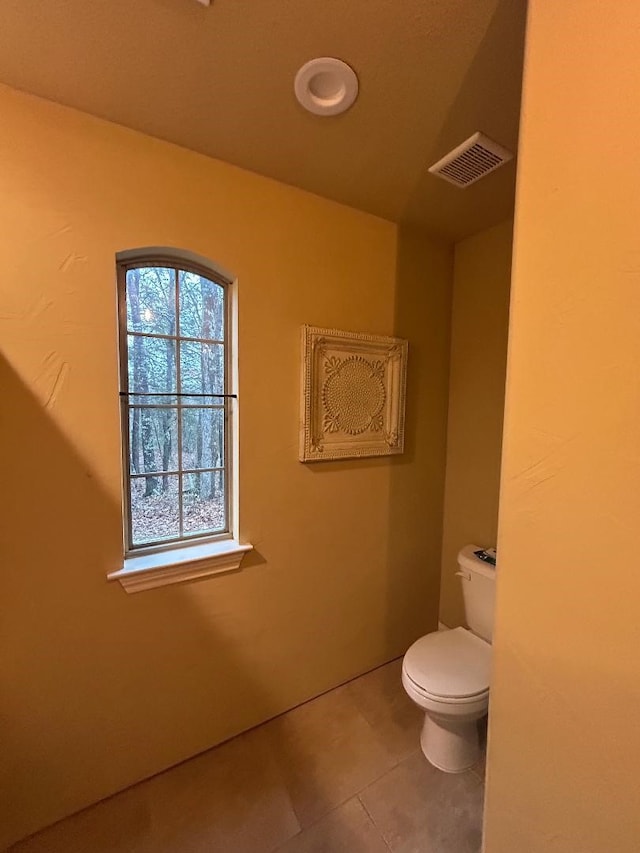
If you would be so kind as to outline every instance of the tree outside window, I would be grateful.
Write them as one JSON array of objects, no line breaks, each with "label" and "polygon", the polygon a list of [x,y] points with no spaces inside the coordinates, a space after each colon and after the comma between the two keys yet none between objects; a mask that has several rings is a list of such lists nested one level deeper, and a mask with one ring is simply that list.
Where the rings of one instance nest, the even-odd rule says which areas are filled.
[{"label": "tree outside window", "polygon": [[228,510],[229,466],[226,435],[230,417],[227,369],[227,282],[211,271],[187,264],[177,264],[159,259],[148,258],[119,266],[121,389],[125,467],[126,542],[128,550],[226,533],[229,529]]}]

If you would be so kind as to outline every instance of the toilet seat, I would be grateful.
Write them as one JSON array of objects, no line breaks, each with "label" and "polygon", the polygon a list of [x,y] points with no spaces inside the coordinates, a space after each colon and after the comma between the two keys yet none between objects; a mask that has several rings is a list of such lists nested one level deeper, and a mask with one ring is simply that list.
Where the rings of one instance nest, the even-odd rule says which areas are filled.
[{"label": "toilet seat", "polygon": [[414,697],[414,701],[423,700],[428,704],[422,707],[439,706],[443,711],[446,706],[453,710],[453,706],[462,708],[466,706],[475,706],[484,704],[488,705],[489,689],[473,695],[464,697],[443,697],[430,693],[411,679],[407,674],[405,669],[403,672],[403,682],[408,693]]},{"label": "toilet seat", "polygon": [[464,628],[457,628],[428,634],[416,641],[406,653],[403,662],[403,672],[415,689],[427,699],[446,704],[459,704],[474,703],[488,696],[490,680],[491,660],[491,645]]}]

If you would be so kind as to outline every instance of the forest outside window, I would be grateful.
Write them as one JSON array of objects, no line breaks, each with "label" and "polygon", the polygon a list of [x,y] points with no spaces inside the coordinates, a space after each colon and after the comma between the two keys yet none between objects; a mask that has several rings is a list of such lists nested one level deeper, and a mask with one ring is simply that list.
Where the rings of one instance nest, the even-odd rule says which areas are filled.
[{"label": "forest outside window", "polygon": [[208,268],[151,257],[119,264],[121,383],[125,519],[125,544],[128,555],[230,536],[230,460],[231,396],[229,390],[229,337],[228,282]]}]

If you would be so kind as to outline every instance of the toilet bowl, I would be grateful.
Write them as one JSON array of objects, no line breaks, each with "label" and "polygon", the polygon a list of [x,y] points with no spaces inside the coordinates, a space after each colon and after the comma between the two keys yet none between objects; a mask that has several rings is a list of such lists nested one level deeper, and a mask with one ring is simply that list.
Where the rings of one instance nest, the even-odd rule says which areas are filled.
[{"label": "toilet bowl", "polygon": [[489,700],[489,674],[491,659],[491,646],[462,627],[426,635],[413,644],[405,655],[402,670],[402,683],[408,695],[425,713],[421,739],[421,749],[430,763],[444,772],[453,773],[463,772],[475,764],[479,757],[479,747],[477,721],[487,713]]},{"label": "toilet bowl", "polygon": [[469,629],[461,627],[433,632],[418,639],[404,655],[402,670],[402,682],[408,696],[426,713],[420,739],[422,751],[431,764],[444,772],[453,773],[463,772],[475,764],[479,757],[478,721],[488,712],[491,662],[495,568],[482,562],[474,553],[481,549],[472,545],[464,547],[458,556],[459,575],[462,579],[466,613]]}]

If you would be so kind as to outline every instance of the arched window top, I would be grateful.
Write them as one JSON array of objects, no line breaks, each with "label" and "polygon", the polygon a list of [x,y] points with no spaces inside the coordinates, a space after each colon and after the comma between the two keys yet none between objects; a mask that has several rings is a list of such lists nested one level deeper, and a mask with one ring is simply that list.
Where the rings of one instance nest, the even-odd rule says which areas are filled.
[{"label": "arched window top", "polygon": [[150,261],[154,264],[159,261],[164,262],[170,267],[189,268],[201,271],[201,273],[224,286],[233,283],[235,275],[217,263],[208,258],[186,249],[164,246],[150,246],[123,250],[116,253],[116,259],[118,266],[126,266],[130,267],[143,266]]}]

